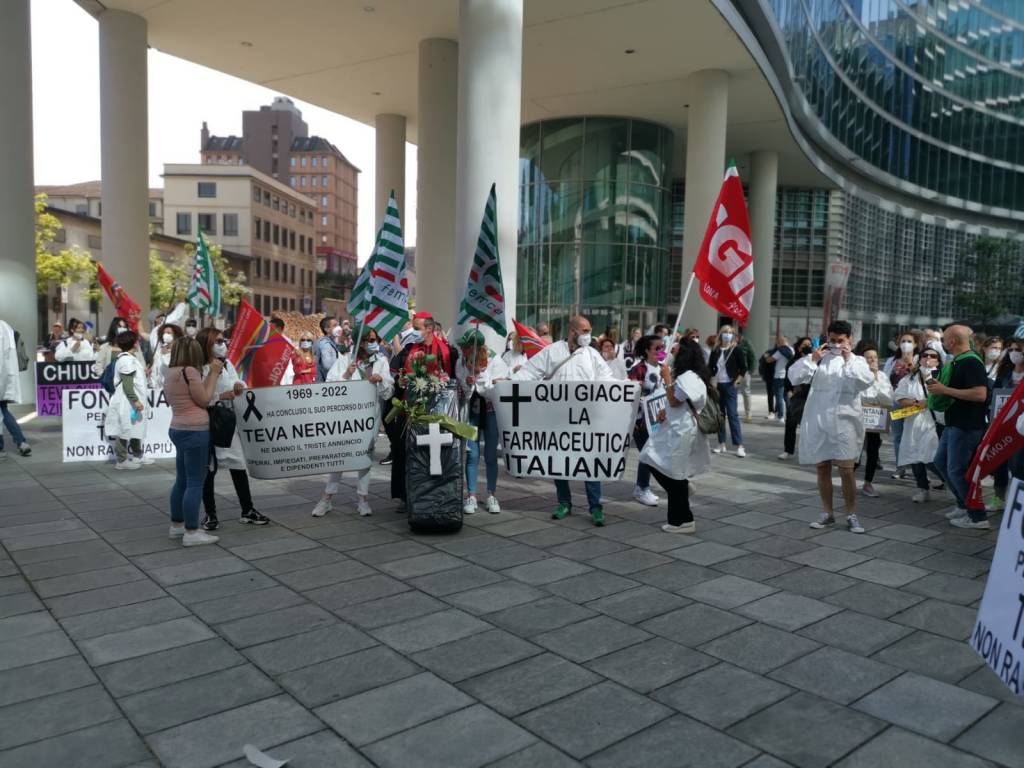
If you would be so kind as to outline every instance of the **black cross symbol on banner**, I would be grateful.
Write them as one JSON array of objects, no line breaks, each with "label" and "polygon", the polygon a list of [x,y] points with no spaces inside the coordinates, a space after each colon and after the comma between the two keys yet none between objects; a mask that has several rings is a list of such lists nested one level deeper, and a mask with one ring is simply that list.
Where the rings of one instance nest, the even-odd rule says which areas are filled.
[{"label": "black cross symbol on banner", "polygon": [[498,399],[502,402],[510,402],[512,405],[512,427],[519,427],[519,407],[520,403],[532,402],[532,397],[519,394],[519,384],[512,384],[512,395],[508,396],[502,396]]},{"label": "black cross symbol on banner", "polygon": [[250,415],[254,415],[258,420],[262,421],[263,417],[262,414],[255,405],[256,393],[252,390],[247,390],[245,393],[245,397],[247,402],[247,406],[243,416],[243,421],[248,422]]}]

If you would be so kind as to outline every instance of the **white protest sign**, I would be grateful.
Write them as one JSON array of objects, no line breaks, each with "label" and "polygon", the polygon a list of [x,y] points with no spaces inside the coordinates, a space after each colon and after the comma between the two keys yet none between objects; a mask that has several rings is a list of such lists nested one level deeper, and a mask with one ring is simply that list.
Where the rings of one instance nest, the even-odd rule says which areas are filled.
[{"label": "white protest sign", "polygon": [[645,397],[641,398],[643,413],[648,434],[651,436],[655,435],[663,425],[658,419],[660,413],[667,410],[668,406],[667,394],[664,389],[660,389]]},{"label": "white protest sign", "polygon": [[640,399],[640,387],[637,382],[617,381],[593,382],[499,381],[488,396],[495,410],[506,469],[515,477],[543,477],[580,480],[617,480],[625,470],[625,458]]},{"label": "white protest sign", "polygon": [[862,407],[862,421],[867,432],[889,432],[889,410],[886,406],[865,403]]},{"label": "white protest sign", "polygon": [[[66,463],[90,461],[104,461],[113,451],[113,444],[106,439],[104,428],[105,413],[111,396],[103,389],[66,389],[62,391],[62,461]],[[171,419],[171,409],[163,395],[163,389],[148,391],[148,401],[146,435],[142,442],[145,456],[155,459],[175,458],[176,451],[168,436]]]},{"label": "white protest sign", "polygon": [[1024,696],[1024,588],[1024,482],[1015,478],[1006,497],[1006,503],[994,555],[970,644],[1009,689],[1018,696]]},{"label": "white protest sign", "polygon": [[379,426],[377,388],[368,380],[248,389],[233,401],[237,421],[236,426],[249,474],[257,479],[272,479],[365,469],[372,464],[368,452]]}]

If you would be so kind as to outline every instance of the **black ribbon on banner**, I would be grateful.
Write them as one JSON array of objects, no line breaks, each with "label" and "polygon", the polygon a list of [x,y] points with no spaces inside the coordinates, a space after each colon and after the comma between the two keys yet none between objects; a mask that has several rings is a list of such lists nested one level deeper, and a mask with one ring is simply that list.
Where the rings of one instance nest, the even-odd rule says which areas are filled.
[{"label": "black ribbon on banner", "polygon": [[254,390],[248,390],[245,392],[245,396],[247,403],[247,407],[243,415],[243,420],[247,422],[249,421],[250,415],[254,415],[258,420],[262,421],[263,415],[255,405],[255,400],[256,396]]}]

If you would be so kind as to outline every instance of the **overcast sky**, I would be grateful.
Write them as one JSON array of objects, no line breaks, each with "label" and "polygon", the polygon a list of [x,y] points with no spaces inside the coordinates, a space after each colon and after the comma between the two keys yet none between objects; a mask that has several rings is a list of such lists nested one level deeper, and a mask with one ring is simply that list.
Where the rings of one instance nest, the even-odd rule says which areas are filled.
[{"label": "overcast sky", "polygon": [[[72,0],[32,0],[33,105],[35,170],[35,184],[68,184],[100,178],[100,147],[98,39],[97,22]],[[164,163],[199,162],[200,127],[205,119],[213,135],[242,134],[241,111],[269,104],[274,96],[282,94],[150,49],[148,60],[149,90],[149,186],[162,187],[161,171]],[[359,263],[364,262],[371,252],[377,223],[373,221],[374,132],[371,127],[296,99],[311,133],[330,140],[361,170],[359,192]],[[415,243],[415,148],[407,144],[406,220],[403,224],[407,246]]]}]

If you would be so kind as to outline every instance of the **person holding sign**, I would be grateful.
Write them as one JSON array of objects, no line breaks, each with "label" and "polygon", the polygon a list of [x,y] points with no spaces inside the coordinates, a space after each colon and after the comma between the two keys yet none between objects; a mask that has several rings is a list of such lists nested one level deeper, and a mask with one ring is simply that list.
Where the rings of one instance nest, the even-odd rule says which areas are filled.
[{"label": "person holding sign", "polygon": [[660,428],[649,438],[641,452],[641,459],[668,494],[667,522],[661,527],[666,533],[691,534],[697,532],[689,501],[689,478],[710,470],[710,452],[707,438],[698,427],[697,418],[707,401],[710,382],[710,374],[698,343],[686,338],[679,343],[671,374],[663,370],[668,404],[668,408],[659,415]]},{"label": "person holding sign", "polygon": [[480,435],[484,442],[486,476],[488,496],[486,506],[488,513],[500,514],[500,504],[495,496],[498,473],[498,428],[493,406],[487,398],[496,380],[509,378],[510,372],[502,359],[492,354],[486,345],[485,336],[478,330],[469,330],[460,338],[459,345],[461,352],[456,368],[456,376],[462,396],[467,406],[467,422],[478,428],[478,440],[467,440],[468,454],[466,460],[466,483],[467,495],[463,507],[463,514],[474,514],[477,510],[476,488],[480,453]]},{"label": "person holding sign", "polygon": [[[614,381],[612,373],[599,352],[592,345],[592,326],[587,318],[581,315],[569,319],[567,339],[552,343],[533,356],[512,378],[523,380],[573,381]],[[599,481],[585,481],[585,488],[593,525],[604,526],[603,508],[601,502],[601,485]],[[552,517],[560,520],[571,514],[572,498],[568,480],[556,479],[555,484],[558,506]]]},{"label": "person holding sign", "polygon": [[823,529],[834,525],[833,505],[832,466],[836,466],[839,471],[847,516],[847,528],[854,533],[865,533],[855,513],[856,497],[855,462],[861,451],[865,433],[861,396],[876,379],[864,358],[852,352],[852,328],[848,322],[837,320],[828,325],[828,343],[796,361],[789,370],[789,379],[794,385],[811,384],[801,423],[798,452],[800,464],[816,464],[818,489],[823,508],[818,520],[809,524],[812,528]]},{"label": "person holding sign", "polygon": [[[390,399],[394,391],[394,382],[387,357],[381,353],[379,336],[374,329],[366,328],[360,333],[357,328],[354,333],[355,338],[360,338],[359,347],[356,352],[340,354],[328,372],[326,382],[367,380],[377,386],[377,411],[374,422],[379,426],[381,414],[380,403]],[[359,471],[357,485],[357,510],[360,516],[368,516],[373,513],[368,501],[370,471],[375,443],[371,442],[369,448],[371,463],[364,469]],[[340,472],[330,472],[322,496],[312,511],[313,517],[321,517],[332,510],[332,498],[339,491]]]},{"label": "person holding sign", "polygon": [[913,408],[919,411],[895,422],[903,424],[901,440],[897,446],[897,464],[902,467],[910,466],[918,489],[911,498],[914,503],[930,502],[930,489],[927,473],[929,469],[938,476],[938,472],[933,463],[939,440],[934,416],[927,408],[926,382],[931,379],[940,362],[939,354],[934,349],[926,348],[919,355],[917,365],[898,382],[894,397],[900,408]]},{"label": "person holding sign", "polygon": [[[893,405],[893,390],[889,379],[879,367],[879,357],[877,347],[874,342],[863,341],[858,345],[857,352],[864,357],[874,378],[870,387],[861,394],[862,405],[880,406],[887,409]],[[865,469],[865,479],[861,489],[863,494],[871,498],[877,498],[879,494],[873,487],[873,480],[879,464],[879,454],[882,441],[880,430],[866,431],[864,445],[867,455],[867,461]],[[888,419],[887,412],[884,418]]]},{"label": "person holding sign", "polygon": [[[638,359],[628,372],[628,379],[640,383],[642,396],[646,398],[662,387],[663,382],[669,381],[669,368],[658,360],[665,348],[665,343],[662,337],[653,335],[644,335],[634,343],[634,353]],[[633,498],[642,504],[648,506],[657,506],[660,498],[650,490],[650,467],[641,461],[638,466]],[[644,414],[640,412],[633,428],[633,440],[637,450],[642,452],[649,437]]]},{"label": "person holding sign", "polygon": [[147,413],[146,369],[134,355],[139,339],[138,334],[129,330],[124,330],[116,335],[115,344],[119,351],[114,364],[114,391],[110,398],[105,418],[105,434],[108,439],[114,438],[117,461],[114,468],[118,470],[137,470],[144,464],[152,464],[154,459],[144,459],[142,443],[146,433]]}]

